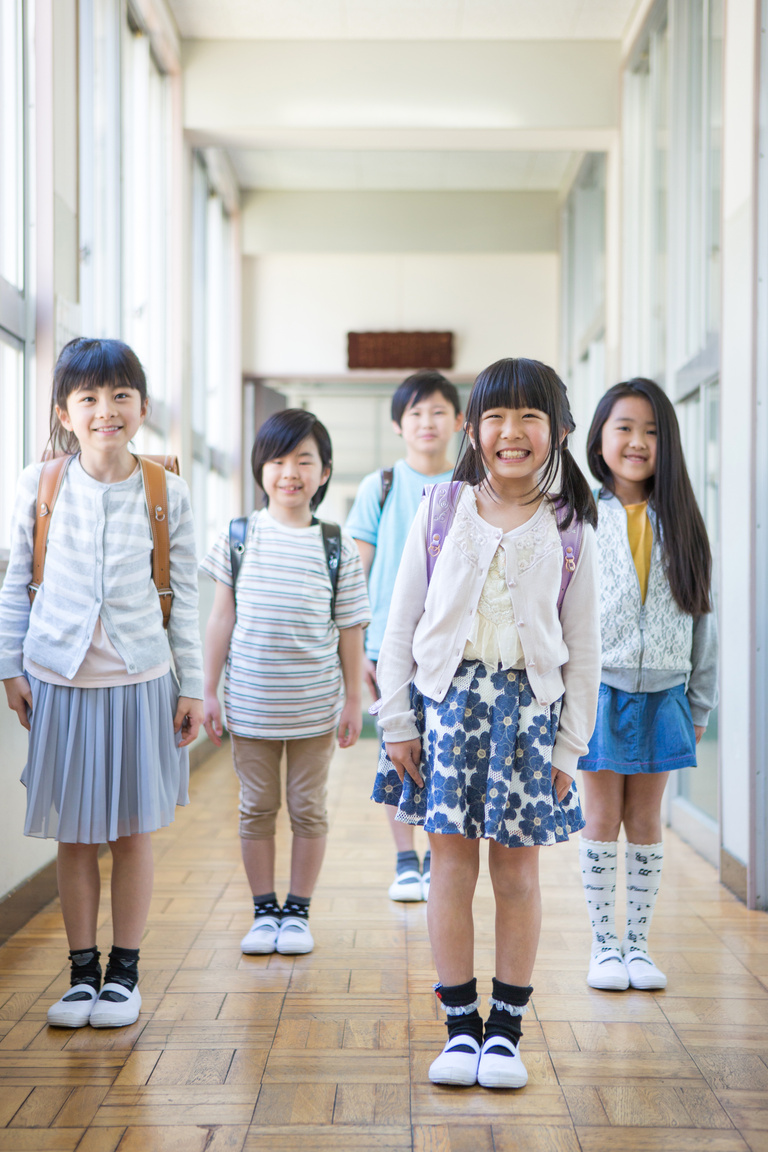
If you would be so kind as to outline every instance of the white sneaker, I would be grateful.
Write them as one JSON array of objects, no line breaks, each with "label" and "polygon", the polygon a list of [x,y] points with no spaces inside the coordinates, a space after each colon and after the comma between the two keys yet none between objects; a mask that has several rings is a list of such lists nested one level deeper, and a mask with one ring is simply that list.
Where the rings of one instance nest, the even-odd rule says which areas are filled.
[{"label": "white sneaker", "polygon": [[591,956],[587,979],[587,985],[595,989],[620,991],[628,989],[630,981],[623,958],[618,948],[610,951],[596,953]]},{"label": "white sneaker", "polygon": [[313,949],[314,941],[307,920],[300,917],[286,916],[281,920],[276,943],[276,951],[281,954],[289,955],[310,953]]},{"label": "white sneaker", "polygon": [[[91,1026],[96,1028],[119,1027],[135,1023],[139,1015],[142,1001],[137,985],[130,991],[122,984],[115,982],[109,982],[104,985],[91,1012],[89,1021]],[[105,999],[105,993],[108,993],[116,999]]]},{"label": "white sneaker", "polygon": [[473,1036],[458,1033],[449,1039],[440,1055],[432,1063],[429,1070],[429,1078],[432,1083],[462,1086],[471,1086],[477,1082],[478,1062],[480,1055],[480,1045]]},{"label": "white sneaker", "polygon": [[[528,1082],[528,1074],[516,1046],[506,1036],[492,1036],[486,1039],[480,1052],[477,1081],[481,1086],[491,1088],[520,1088]],[[502,1048],[502,1052],[490,1051],[496,1048]]]},{"label": "white sneaker", "polygon": [[280,923],[275,916],[261,916],[256,918],[248,932],[241,941],[241,951],[247,955],[269,954],[275,952]]},{"label": "white sneaker", "polygon": [[643,990],[660,990],[666,988],[667,984],[666,975],[658,969],[648,954],[644,952],[636,952],[623,955],[623,961],[629,985],[634,989]]},{"label": "white sneaker", "polygon": [[71,1028],[80,1028],[89,1022],[92,1010],[98,998],[98,992],[92,985],[80,983],[71,987],[65,995],[48,1009],[47,1016],[48,1025]]},{"label": "white sneaker", "polygon": [[398,874],[388,889],[389,898],[394,901],[403,902],[419,902],[426,898],[423,893],[422,877],[419,871],[415,869],[409,869]]}]

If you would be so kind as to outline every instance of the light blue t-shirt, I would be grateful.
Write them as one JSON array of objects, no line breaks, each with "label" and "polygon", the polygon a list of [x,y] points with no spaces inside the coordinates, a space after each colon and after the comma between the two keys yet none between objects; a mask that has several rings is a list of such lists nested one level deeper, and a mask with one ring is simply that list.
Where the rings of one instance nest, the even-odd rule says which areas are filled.
[{"label": "light blue t-shirt", "polygon": [[356,498],[345,525],[345,530],[354,538],[374,545],[376,551],[369,578],[368,590],[371,607],[371,622],[366,633],[365,646],[367,657],[377,661],[382,642],[395,581],[406,539],[420,502],[425,486],[452,480],[452,470],[433,476],[427,476],[412,469],[402,458],[394,464],[393,483],[383,509],[380,505],[382,488],[381,473],[377,471],[368,475],[361,481]]}]

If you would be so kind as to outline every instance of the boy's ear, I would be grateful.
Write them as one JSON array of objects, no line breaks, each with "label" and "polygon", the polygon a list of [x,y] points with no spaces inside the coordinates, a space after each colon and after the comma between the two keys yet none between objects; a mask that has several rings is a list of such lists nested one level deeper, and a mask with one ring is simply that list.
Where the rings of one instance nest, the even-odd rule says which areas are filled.
[{"label": "boy's ear", "polygon": [[331,467],[328,466],[323,469],[321,476],[320,487],[329,480],[331,473]]},{"label": "boy's ear", "polygon": [[458,412],[456,415],[454,427],[454,433],[462,430],[464,426],[464,415],[462,412]]},{"label": "boy's ear", "polygon": [[400,424],[397,421],[393,420],[391,421],[393,430],[397,436],[402,436],[402,429]]}]

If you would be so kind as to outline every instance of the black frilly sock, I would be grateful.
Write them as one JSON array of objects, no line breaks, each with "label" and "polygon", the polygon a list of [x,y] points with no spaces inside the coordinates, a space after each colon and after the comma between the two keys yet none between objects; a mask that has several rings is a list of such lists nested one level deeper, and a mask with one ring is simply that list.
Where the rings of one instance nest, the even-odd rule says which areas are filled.
[{"label": "black frilly sock", "polygon": [[[435,992],[445,1008],[468,1008],[475,1005],[470,1012],[455,1015],[447,1012],[446,1025],[450,1039],[457,1034],[471,1035],[481,1046],[483,1035],[483,1023],[476,1006],[477,996],[476,978],[474,978],[462,985],[453,986],[435,985]],[[456,1051],[472,1051],[469,1047],[458,1045]]]},{"label": "black frilly sock", "polygon": [[[522,1015],[512,1013],[492,1003],[488,1019],[485,1025],[485,1040],[495,1036],[506,1037],[516,1048],[522,1035]],[[523,987],[506,984],[493,977],[492,999],[502,1004],[522,1008],[527,1005],[533,990],[531,986]],[[501,1055],[509,1055],[509,1051],[503,1046],[491,1047],[486,1051]]]},{"label": "black frilly sock", "polygon": [[[95,944],[92,948],[81,950],[74,950],[69,952],[69,959],[71,964],[70,981],[71,986],[79,984],[86,984],[91,986],[98,992],[101,986],[102,969],[99,962],[100,954]],[[83,993],[84,998],[88,993]]]},{"label": "black frilly sock", "polygon": [[411,849],[412,850],[398,851],[397,855],[396,870],[396,874],[399,875],[407,871],[414,871],[419,874],[420,869],[418,856],[415,850]]},{"label": "black frilly sock", "polygon": [[[113,945],[109,956],[104,983],[115,983],[123,986],[130,993],[138,983],[138,971],[139,949],[126,949]],[[102,994],[102,999],[111,1000],[119,999],[118,995],[108,992]]]},{"label": "black frilly sock", "polygon": [[311,898],[305,898],[288,893],[282,911],[283,917],[290,916],[308,920],[308,916]]},{"label": "black frilly sock", "polygon": [[254,917],[257,918],[267,916],[273,917],[279,921],[281,917],[281,911],[275,891],[270,893],[253,897],[254,911]]}]

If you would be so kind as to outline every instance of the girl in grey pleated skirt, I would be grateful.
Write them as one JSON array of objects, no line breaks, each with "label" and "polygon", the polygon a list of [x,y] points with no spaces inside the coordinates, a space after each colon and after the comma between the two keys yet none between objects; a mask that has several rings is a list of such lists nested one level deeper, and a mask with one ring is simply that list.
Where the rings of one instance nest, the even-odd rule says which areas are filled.
[{"label": "girl in grey pleated skirt", "polygon": [[187,748],[178,748],[173,723],[179,692],[172,673],[142,683],[104,688],[65,687],[41,681],[27,673],[33,699],[28,759],[21,778],[28,792],[24,835],[81,844],[100,844],[139,833],[152,832],[173,822],[175,806],[188,804],[189,761]]},{"label": "girl in grey pleated skirt", "polygon": [[[172,822],[176,805],[188,803],[188,745],[195,739],[202,720],[202,659],[197,601],[197,561],[189,493],[184,481],[133,455],[130,446],[146,415],[148,400],[144,371],[132,350],[117,340],[77,338],[63,348],[54,372],[50,446],[55,460],[26,467],[19,480],[12,523],[10,559],[0,593],[0,671],[10,707],[29,734],[28,758],[21,777],[27,793],[25,835],[58,840],[57,875],[60,903],[70,950],[70,987],[48,1010],[48,1024],[64,1027],[114,1027],[134,1024],[140,1015],[139,948],[145,930],[153,888],[153,857],[150,833]],[[98,846],[106,843],[111,851],[112,945],[103,982],[97,938],[101,881]]]}]

